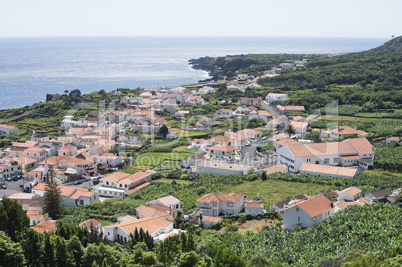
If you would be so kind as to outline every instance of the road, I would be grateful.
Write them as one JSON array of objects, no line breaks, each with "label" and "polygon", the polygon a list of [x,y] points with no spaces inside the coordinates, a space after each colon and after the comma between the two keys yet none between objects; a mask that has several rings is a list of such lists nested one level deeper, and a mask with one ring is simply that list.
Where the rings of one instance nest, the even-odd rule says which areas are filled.
[{"label": "road", "polygon": [[15,193],[21,193],[22,191],[20,187],[20,184],[24,181],[21,179],[17,181],[5,181],[5,183],[7,187],[7,189],[0,189],[0,198],[7,197]]},{"label": "road", "polygon": [[272,113],[274,113],[274,117],[283,121],[284,126],[281,130],[280,128],[280,133],[284,131],[288,126],[290,123],[290,122],[287,117],[286,117],[278,112],[276,109],[269,105],[264,101],[262,101],[261,104],[263,108]]},{"label": "road", "polygon": [[[256,167],[266,167],[276,165],[276,156],[271,154],[266,156],[259,154],[256,149],[258,145],[262,143],[269,142],[268,139],[272,138],[276,134],[271,134],[265,139],[261,139],[256,141],[252,141],[250,145],[241,147],[240,151],[244,158],[241,160],[242,164],[251,166]],[[279,128],[279,133],[284,132],[286,128],[290,123],[287,117],[281,114],[275,109],[263,101],[261,106],[268,111],[273,113],[275,118],[279,119],[283,121],[283,127]]]}]

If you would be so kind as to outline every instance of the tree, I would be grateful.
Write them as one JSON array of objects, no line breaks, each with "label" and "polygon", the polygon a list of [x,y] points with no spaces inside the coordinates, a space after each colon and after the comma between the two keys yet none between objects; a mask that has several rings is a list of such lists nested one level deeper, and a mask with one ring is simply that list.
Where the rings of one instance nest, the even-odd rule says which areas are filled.
[{"label": "tree", "polygon": [[61,237],[56,236],[53,238],[55,251],[56,252],[55,261],[56,266],[62,267],[75,266],[73,260],[72,253],[66,249],[68,248],[67,247],[65,239]]},{"label": "tree", "polygon": [[20,244],[18,243],[13,242],[10,238],[5,235],[5,233],[0,231],[0,260],[1,266],[5,267],[9,267],[26,266],[26,263],[22,248]]},{"label": "tree", "polygon": [[80,97],[81,95],[81,93],[79,89],[75,89],[71,91],[69,95],[75,97]]},{"label": "tree", "polygon": [[179,258],[180,264],[180,266],[194,266],[196,265],[198,261],[198,257],[196,253],[193,251],[189,251],[191,252],[184,253],[180,255],[180,260]]},{"label": "tree", "polygon": [[266,181],[268,178],[266,171],[263,171],[261,175],[261,177],[262,181]]},{"label": "tree", "polygon": [[43,235],[30,228],[26,228],[22,234],[22,235],[18,236],[18,242],[21,244],[27,263],[28,266],[40,266],[42,261],[43,255],[43,250],[41,249],[43,242]]},{"label": "tree", "polygon": [[16,240],[16,233],[21,231],[29,227],[29,219],[26,214],[26,213],[22,208],[22,206],[15,201],[4,197],[0,205],[0,231],[4,231],[12,240]]},{"label": "tree", "polygon": [[79,239],[77,236],[73,236],[67,243],[67,247],[68,251],[72,253],[75,261],[75,266],[81,266],[81,259],[84,254],[84,251]]},{"label": "tree", "polygon": [[168,127],[164,125],[160,128],[159,133],[159,134],[163,136],[164,137],[166,137],[169,131]]},{"label": "tree", "polygon": [[311,140],[315,143],[317,143],[321,142],[321,139],[320,132],[316,131],[313,131],[311,132],[306,135],[305,135],[303,139]]},{"label": "tree", "polygon": [[44,266],[52,266],[56,258],[55,251],[55,247],[53,241],[48,233],[45,233],[44,241],[44,245],[43,249],[44,253],[43,255],[43,259],[42,264],[43,262]]},{"label": "tree", "polygon": [[89,266],[95,262],[101,264],[103,259],[98,247],[94,244],[88,244],[88,245],[85,250],[84,254],[82,258],[82,266]]},{"label": "tree", "polygon": [[285,130],[285,133],[289,135],[289,138],[296,133],[294,128],[290,123]]},{"label": "tree", "polygon": [[52,168],[51,166],[47,174],[47,180],[46,191],[44,195],[45,198],[44,203],[44,208],[43,206],[44,213],[48,213],[51,218],[55,219],[59,218],[59,217],[62,213],[63,208],[62,201],[60,194],[60,190],[54,178],[54,172]]}]

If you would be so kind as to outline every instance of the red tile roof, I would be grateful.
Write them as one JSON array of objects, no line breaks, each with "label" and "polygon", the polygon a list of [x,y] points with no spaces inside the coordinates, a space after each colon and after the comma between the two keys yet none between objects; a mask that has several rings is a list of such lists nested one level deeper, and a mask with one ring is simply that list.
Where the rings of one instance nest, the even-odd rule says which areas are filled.
[{"label": "red tile roof", "polygon": [[309,200],[307,200],[297,205],[311,217],[314,217],[327,211],[328,211],[334,207],[331,206],[333,206],[332,202],[323,195],[321,195]]},{"label": "red tile roof", "polygon": [[91,228],[92,227],[96,227],[101,224],[100,222],[93,218],[90,219],[80,223],[79,226],[87,228],[89,231]]},{"label": "red tile roof", "polygon": [[198,199],[197,202],[207,203],[216,202],[237,202],[243,198],[244,196],[244,195],[237,193],[230,193],[227,195],[211,193],[209,193]]}]

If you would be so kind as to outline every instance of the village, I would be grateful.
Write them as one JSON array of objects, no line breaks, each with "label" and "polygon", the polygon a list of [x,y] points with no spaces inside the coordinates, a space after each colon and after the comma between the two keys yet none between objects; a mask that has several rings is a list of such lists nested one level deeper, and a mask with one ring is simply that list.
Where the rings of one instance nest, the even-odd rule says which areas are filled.
[{"label": "village", "polygon": [[[179,170],[188,174],[246,175],[270,176],[276,173],[283,173],[352,179],[360,173],[374,168],[376,151],[374,146],[364,137],[369,133],[344,125],[322,130],[311,127],[311,123],[318,118],[313,116],[303,116],[306,107],[282,105],[290,97],[282,93],[270,93],[264,98],[239,98],[238,103],[230,103],[229,108],[222,108],[211,114],[194,115],[193,108],[208,104],[202,96],[214,93],[219,84],[211,82],[193,91],[184,87],[143,89],[135,96],[127,95],[116,89],[111,107],[124,103],[124,107],[106,109],[88,113],[85,117],[75,118],[73,114],[65,116],[61,123],[66,133],[52,140],[46,134],[33,132],[30,140],[25,142],[15,142],[9,147],[1,151],[0,166],[0,181],[2,185],[2,195],[19,202],[27,213],[32,228],[39,232],[56,230],[56,222],[42,211],[48,179],[56,179],[63,204],[71,208],[80,207],[112,198],[126,198],[152,185],[152,181],[162,173]],[[207,192],[197,200],[197,209],[189,213],[182,209],[180,200],[171,195],[149,201],[135,209],[135,214],[118,217],[116,223],[103,226],[94,218],[81,222],[78,226],[102,232],[108,240],[123,243],[127,242],[136,229],[140,228],[149,233],[156,243],[186,230],[173,227],[176,217],[187,219],[190,224],[206,226],[223,223],[225,216],[276,213],[283,218],[282,228],[293,230],[308,228],[353,205],[363,206],[381,202],[395,203],[396,198],[402,194],[400,188],[390,192],[385,189],[363,193],[357,186],[313,195],[302,194],[274,203],[264,204],[267,200],[258,195],[246,196],[237,192],[222,194]],[[152,139],[159,136],[156,140],[169,140],[169,144],[186,140],[181,158],[167,159],[156,162],[140,153],[133,158],[131,153],[120,153],[131,148],[141,148],[147,142],[156,148],[159,143]],[[257,78],[240,73],[235,79],[226,83],[226,90],[241,90],[258,87]],[[2,123],[0,130],[4,135],[10,135],[18,129]],[[302,68],[305,61],[280,64],[281,68]],[[266,77],[276,77],[281,70],[277,67],[266,73]],[[167,117],[180,123],[180,128],[168,126]],[[323,142],[307,139],[314,132]],[[129,165],[138,171],[132,173],[122,171]],[[399,138],[390,136],[385,142],[400,142]],[[258,123],[258,127],[249,127],[251,121]],[[163,162],[171,167],[163,167]]]}]

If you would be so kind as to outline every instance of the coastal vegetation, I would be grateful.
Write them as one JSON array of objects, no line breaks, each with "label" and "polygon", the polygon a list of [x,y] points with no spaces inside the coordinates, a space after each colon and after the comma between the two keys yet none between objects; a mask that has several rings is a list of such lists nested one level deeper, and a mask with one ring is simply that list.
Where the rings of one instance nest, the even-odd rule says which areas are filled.
[{"label": "coastal vegetation", "polygon": [[[242,266],[357,266],[397,266],[402,264],[402,221],[401,198],[396,199],[396,204],[355,205],[338,212],[328,219],[308,229],[297,229],[293,232],[281,228],[281,214],[270,212],[264,214],[225,216],[222,222],[209,227],[196,227],[187,219],[175,218],[173,226],[187,232],[172,236],[157,244],[148,233],[137,229],[126,244],[111,243],[96,230],[76,227],[78,223],[91,218],[99,220],[103,226],[115,223],[120,216],[135,215],[135,208],[157,198],[172,195],[180,200],[183,211],[187,214],[196,214],[197,199],[208,193],[240,193],[252,198],[259,194],[265,201],[264,206],[301,194],[314,195],[355,186],[364,193],[385,189],[391,192],[402,187],[402,147],[397,143],[376,145],[375,169],[361,173],[353,179],[300,175],[289,173],[234,175],[191,173],[179,169],[182,160],[198,151],[187,149],[193,138],[206,137],[212,134],[223,134],[228,127],[234,131],[246,128],[261,129],[266,136],[277,129],[265,129],[266,121],[246,118],[235,120],[220,120],[221,125],[206,131],[185,131],[181,121],[165,113],[169,128],[183,138],[176,140],[167,140],[168,126],[158,135],[141,134],[141,139],[146,140],[141,146],[128,148],[125,152],[134,162],[132,167],[127,164],[120,170],[131,174],[144,169],[156,170],[150,185],[131,195],[121,198],[114,198],[75,208],[60,207],[60,200],[52,197],[60,195],[55,182],[49,183],[46,195],[45,211],[59,221],[55,233],[38,233],[29,228],[29,219],[18,203],[4,197],[0,205],[0,266]],[[379,48],[362,53],[339,55],[244,55],[213,58],[207,57],[191,61],[194,67],[210,71],[216,78],[228,80],[243,72],[258,77],[280,64],[306,58],[309,62],[302,68],[280,71],[278,76],[257,79],[261,87],[239,91],[227,90],[226,85],[220,85],[213,94],[203,95],[208,104],[191,108],[195,115],[212,117],[213,113],[222,108],[234,110],[239,97],[265,97],[269,92],[286,93],[291,97],[284,105],[305,105],[308,113],[318,111],[314,118],[319,120],[311,123],[312,128],[324,130],[344,124],[368,132],[367,138],[371,141],[381,141],[390,136],[402,136],[401,120],[402,96],[402,36]],[[38,103],[30,107],[0,111],[0,120],[12,119],[6,124],[18,126],[19,130],[11,136],[0,136],[0,147],[8,147],[13,141],[28,141],[33,131],[48,134],[52,139],[65,133],[59,125],[64,115],[71,115],[76,119],[103,109],[118,109],[126,104],[112,105],[111,101],[123,97],[100,91],[84,95],[77,89],[62,94],[48,95],[45,103]],[[258,145],[257,151],[274,151],[274,143],[267,142]],[[124,95],[137,96],[139,90],[119,89]],[[259,224],[259,229],[245,230],[245,224]],[[320,142],[319,131],[306,136]],[[290,127],[284,132],[291,137],[296,131]],[[188,125],[194,125],[199,117],[193,117]],[[191,109],[180,105],[178,109]]]}]

